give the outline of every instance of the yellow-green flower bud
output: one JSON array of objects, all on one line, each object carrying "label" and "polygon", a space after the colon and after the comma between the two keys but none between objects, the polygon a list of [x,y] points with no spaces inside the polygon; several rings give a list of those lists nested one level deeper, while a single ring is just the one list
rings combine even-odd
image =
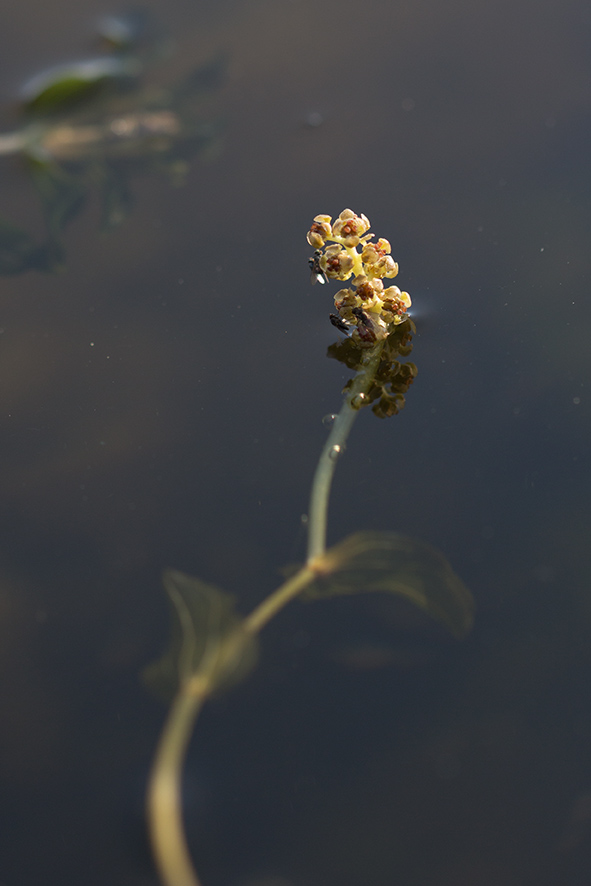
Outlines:
[{"label": "yellow-green flower bud", "polygon": [[376,295],[381,298],[383,297],[383,284],[380,278],[357,277],[354,281],[358,295],[365,301],[370,302]]},{"label": "yellow-green flower bud", "polygon": [[397,325],[405,320],[407,315],[406,313],[411,304],[411,300],[410,295],[406,292],[401,292],[398,287],[394,286],[385,289],[382,296],[383,304],[383,314],[387,322],[392,322]]},{"label": "yellow-green flower bud", "polygon": [[365,215],[357,216],[351,209],[346,209],[340,213],[339,217],[332,226],[332,230],[333,238],[349,248],[355,248],[359,243],[361,237],[370,229],[370,223]]},{"label": "yellow-green flower bud", "polygon": [[329,278],[344,280],[348,279],[351,275],[353,267],[353,258],[338,244],[334,244],[327,247],[323,255],[320,260],[320,264],[323,270]]},{"label": "yellow-green flower bud", "polygon": [[[339,290],[335,297],[335,305],[339,315],[331,315],[331,320],[341,331],[349,333],[353,341],[362,347],[368,347],[387,336],[392,329],[407,320],[407,311],[411,304],[410,296],[394,286],[384,288],[383,278],[390,278],[398,275],[398,265],[391,256],[391,244],[384,238],[380,238],[374,243],[369,242],[373,235],[369,233],[370,223],[365,215],[358,215],[349,209],[344,209],[332,225],[330,215],[316,215],[307,236],[308,242],[317,250],[310,262],[314,277],[324,282],[328,278],[348,281],[354,273],[352,288]],[[327,247],[326,241],[334,241]]]},{"label": "yellow-green flower bud", "polygon": [[373,270],[378,272],[380,277],[392,278],[397,276],[399,269],[398,264],[394,261],[390,255],[384,255],[376,264]]},{"label": "yellow-green flower bud", "polygon": [[313,248],[318,249],[323,247],[327,239],[330,239],[332,234],[331,223],[331,217],[327,215],[316,215],[307,236],[307,241]]},{"label": "yellow-green flower bud", "polygon": [[398,272],[398,265],[394,261],[390,255],[391,249],[390,243],[382,237],[375,243],[366,243],[363,247],[361,254],[362,261],[366,266],[368,276],[375,277],[394,277]]}]

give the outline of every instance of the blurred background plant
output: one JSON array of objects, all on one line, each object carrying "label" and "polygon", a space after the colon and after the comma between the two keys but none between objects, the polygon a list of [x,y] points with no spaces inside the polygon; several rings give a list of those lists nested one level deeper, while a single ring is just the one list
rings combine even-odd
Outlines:
[{"label": "blurred background plant", "polygon": [[132,209],[131,178],[146,172],[161,172],[176,186],[184,182],[193,156],[214,157],[221,147],[219,121],[204,120],[198,110],[204,94],[220,87],[225,63],[219,56],[190,72],[181,81],[166,88],[142,87],[143,72],[170,51],[162,35],[157,37],[153,25],[150,29],[147,15],[138,12],[102,18],[98,26],[106,54],[50,67],[28,80],[21,89],[23,123],[18,130],[0,135],[0,155],[20,154],[40,201],[47,234],[41,243],[24,230],[0,217],[0,274],[14,274],[30,270],[49,271],[58,269],[65,261],[63,234],[66,226],[78,216],[92,187],[98,190],[102,199],[101,229],[105,231],[119,227]]}]

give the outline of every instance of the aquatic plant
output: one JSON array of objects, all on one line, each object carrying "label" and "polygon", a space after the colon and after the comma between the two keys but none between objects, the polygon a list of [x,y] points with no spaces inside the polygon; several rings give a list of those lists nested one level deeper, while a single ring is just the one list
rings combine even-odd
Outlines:
[{"label": "aquatic plant", "polygon": [[162,881],[167,886],[200,886],[186,843],[182,821],[181,780],[184,758],[196,718],[207,699],[247,676],[258,656],[258,636],[263,627],[294,598],[319,599],[337,595],[376,592],[395,594],[404,597],[447,626],[456,637],[462,637],[471,628],[473,607],[471,594],[440,552],[422,542],[390,531],[356,532],[327,550],[326,535],[330,490],[335,469],[357,414],[368,404],[380,418],[396,414],[404,404],[406,392],[418,372],[414,363],[397,361],[397,357],[409,355],[414,324],[408,315],[411,298],[395,286],[384,287],[384,279],[398,275],[389,242],[382,238],[373,243],[368,219],[346,208],[333,223],[329,215],[317,215],[306,238],[315,251],[310,263],[312,282],[351,281],[350,288],[338,290],[335,297],[336,314],[329,315],[332,323],[347,337],[329,349],[329,355],[343,362],[356,373],[345,387],[342,408],[334,420],[314,474],[307,521],[308,541],[306,563],[244,618],[236,610],[233,597],[213,586],[174,570],[165,571],[164,584],[174,611],[170,646],[162,658],[145,670],[145,679],[160,690],[175,693],[158,745],[150,778],[147,802],[151,843]]},{"label": "aquatic plant", "polygon": [[79,215],[89,194],[96,189],[102,197],[102,230],[107,231],[119,227],[130,213],[133,201],[130,181],[141,172],[163,173],[174,185],[182,184],[189,170],[189,161],[197,154],[214,154],[219,143],[218,125],[202,119],[198,103],[203,94],[219,86],[225,63],[221,57],[199,66],[179,82],[166,89],[141,88],[140,76],[146,65],[148,55],[133,44],[137,28],[137,14],[120,17],[107,17],[102,24],[102,36],[108,44],[109,54],[54,66],[32,77],[21,89],[22,126],[18,130],[0,134],[0,156],[19,155],[37,194],[45,225],[45,237],[40,241],[30,233],[0,216],[0,275],[13,275],[31,270],[55,271],[65,263],[63,236],[68,225]]}]

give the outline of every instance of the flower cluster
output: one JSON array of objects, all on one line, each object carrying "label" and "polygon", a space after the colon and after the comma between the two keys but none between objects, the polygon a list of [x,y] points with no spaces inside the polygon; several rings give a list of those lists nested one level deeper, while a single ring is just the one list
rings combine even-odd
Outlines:
[{"label": "flower cluster", "polygon": [[316,215],[307,236],[308,243],[315,248],[315,255],[309,260],[313,282],[325,283],[327,279],[348,280],[352,278],[352,288],[339,290],[335,296],[335,304],[338,314],[330,314],[331,322],[342,331],[348,333],[358,346],[367,347],[386,338],[393,327],[407,319],[407,311],[411,304],[410,295],[395,286],[384,287],[383,278],[394,278],[398,273],[398,264],[392,259],[390,242],[381,237],[375,243],[371,242],[370,222],[364,214],[359,216],[349,209],[345,209],[334,222],[328,215]]}]

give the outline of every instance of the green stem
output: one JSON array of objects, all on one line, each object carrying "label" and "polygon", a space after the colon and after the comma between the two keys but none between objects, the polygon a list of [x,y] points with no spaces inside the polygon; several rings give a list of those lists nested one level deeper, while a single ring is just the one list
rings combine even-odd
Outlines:
[{"label": "green stem", "polygon": [[252,634],[256,634],[283,608],[303,590],[314,578],[316,574],[314,569],[307,565],[299,570],[294,576],[283,584],[257,606],[243,622],[244,629]]},{"label": "green stem", "polygon": [[312,581],[317,573],[313,561],[325,553],[328,506],[331,485],[336,466],[362,402],[361,398],[369,392],[379,366],[384,342],[380,342],[365,352],[361,369],[353,380],[322,451],[313,479],[308,518],[308,545],[306,565],[268,597],[245,619],[243,626],[248,632],[255,634],[288,603],[298,595],[304,587]]},{"label": "green stem", "polygon": [[314,475],[311,493],[308,518],[308,540],[307,563],[324,554],[326,547],[326,531],[330,490],[337,462],[343,451],[349,434],[360,407],[363,396],[367,394],[372,386],[381,358],[384,342],[379,342],[371,348],[367,350],[362,363],[362,367],[353,380],[339,413],[336,417],[330,433],[323,449]]},{"label": "green stem", "polygon": [[148,815],[151,843],[162,882],[167,886],[200,886],[200,882],[195,872],[185,840],[182,818],[181,777],[187,746],[197,717],[206,697],[202,686],[192,687],[192,681],[183,683],[172,703],[158,746],[151,773],[148,791]]},{"label": "green stem", "polygon": [[[202,886],[194,869],[185,839],[182,818],[181,776],[188,743],[197,717],[211,689],[205,677],[196,676],[182,684],[171,706],[159,743],[150,778],[148,793],[148,814],[151,842],[161,878],[165,886]],[[342,451],[364,396],[371,389],[380,361],[384,343],[380,342],[365,352],[360,370],[353,380],[321,454],[313,481],[309,509],[307,562],[301,569],[261,603],[244,620],[241,630],[255,635],[315,578],[319,566],[313,562],[325,553],[328,504],[332,480],[338,458]]]}]

